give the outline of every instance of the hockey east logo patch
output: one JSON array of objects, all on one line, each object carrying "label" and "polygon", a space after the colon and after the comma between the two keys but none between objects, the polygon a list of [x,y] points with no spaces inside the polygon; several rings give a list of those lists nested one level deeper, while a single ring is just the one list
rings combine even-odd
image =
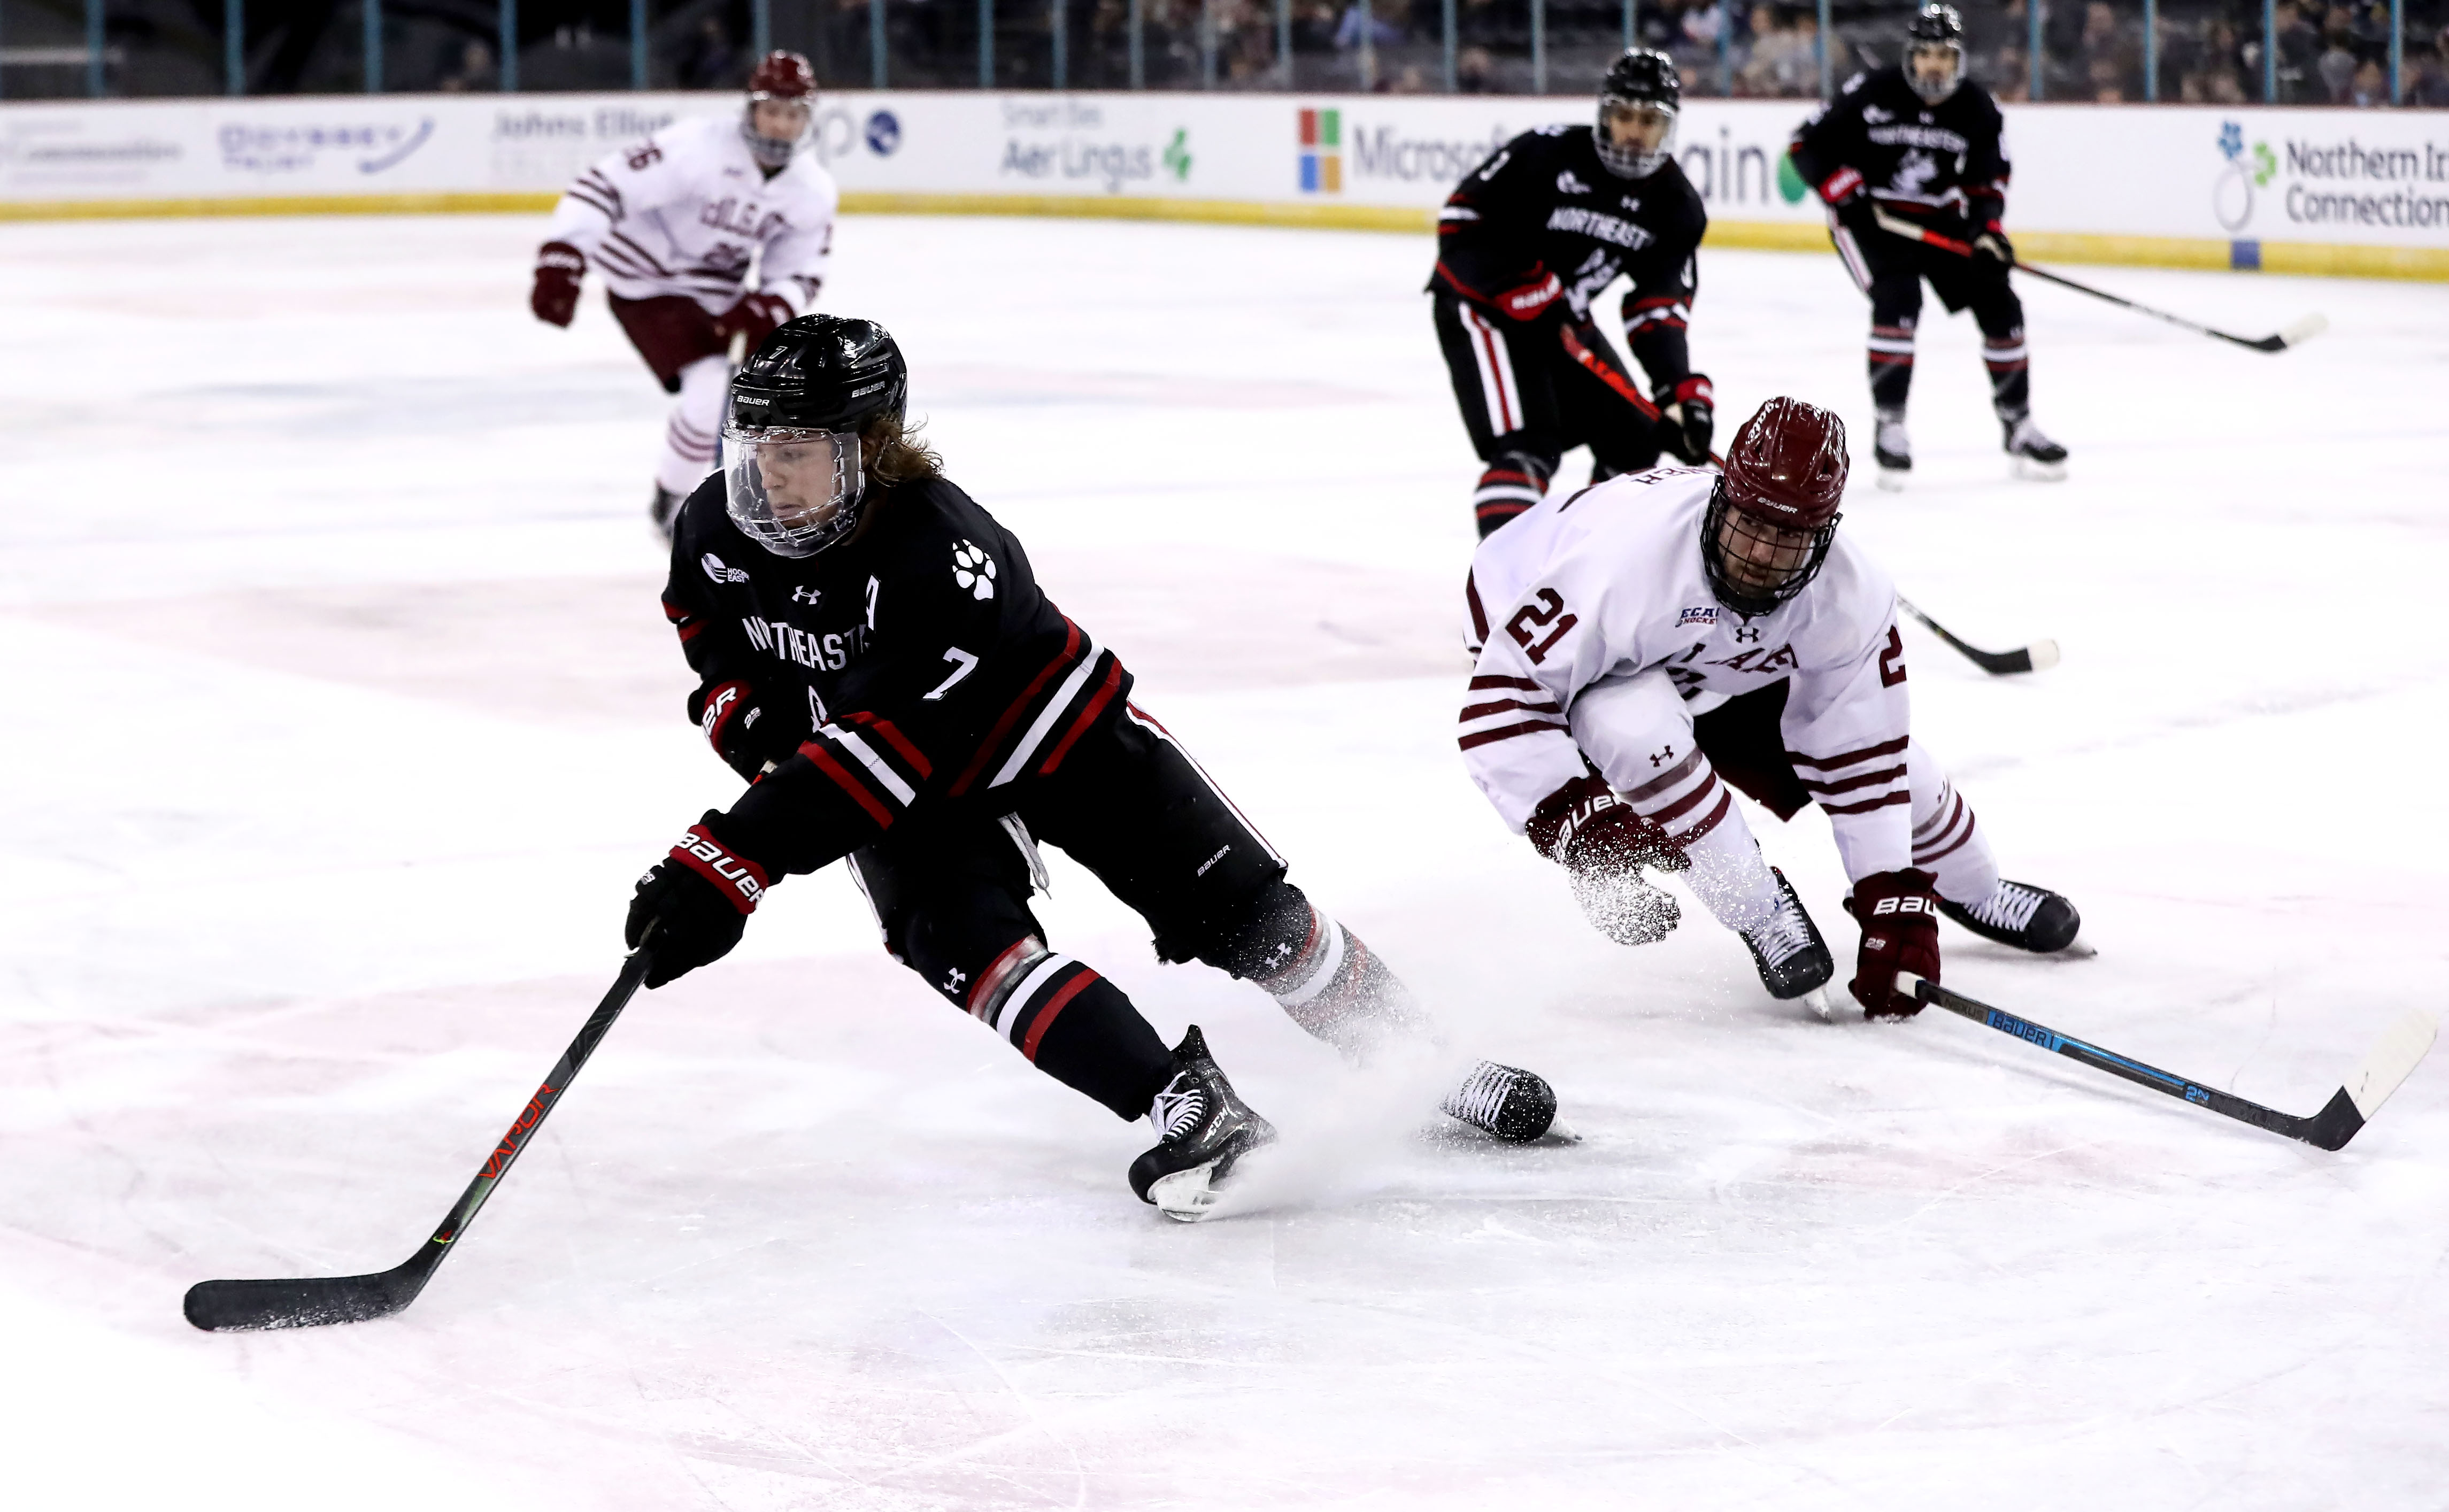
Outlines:
[{"label": "hockey east logo patch", "polygon": [[707,552],[702,558],[701,565],[709,579],[717,584],[744,583],[749,582],[749,574],[743,570],[730,567],[712,552]]}]

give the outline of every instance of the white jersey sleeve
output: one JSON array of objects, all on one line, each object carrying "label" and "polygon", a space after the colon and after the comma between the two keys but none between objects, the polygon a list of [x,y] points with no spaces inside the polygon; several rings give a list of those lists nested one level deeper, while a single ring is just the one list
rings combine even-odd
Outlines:
[{"label": "white jersey sleeve", "polygon": [[734,117],[709,117],[685,120],[607,156],[573,182],[555,207],[550,238],[577,247],[614,295],[632,300],[682,295],[713,314],[727,310],[743,296],[753,260],[759,258],[760,287],[782,297],[796,315],[808,313],[817,303],[828,264],[839,194],[829,173],[805,153],[769,179],[750,155]]},{"label": "white jersey sleeve", "polygon": [[1912,866],[1911,796],[1905,771],[1910,717],[1902,642],[1897,627],[1894,583],[1840,535],[1819,578],[1805,591],[1809,622],[1795,643],[1803,651],[1791,681],[1782,723],[1788,759],[1828,820],[1849,880]]}]

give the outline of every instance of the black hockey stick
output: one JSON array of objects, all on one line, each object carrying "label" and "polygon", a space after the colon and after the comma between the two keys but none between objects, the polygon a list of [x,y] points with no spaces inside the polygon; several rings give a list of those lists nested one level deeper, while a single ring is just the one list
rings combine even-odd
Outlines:
[{"label": "black hockey stick", "polygon": [[649,952],[642,947],[627,958],[617,980],[425,1246],[397,1268],[377,1273],[337,1277],[203,1281],[188,1289],[183,1311],[192,1326],[208,1330],[294,1328],[370,1320],[401,1311],[414,1301],[518,1157],[557,1101],[638,989],[649,966]]},{"label": "black hockey stick", "polygon": [[[2325,316],[2311,314],[2276,334],[2257,338],[2237,335],[2142,304],[2018,260],[2013,264],[2016,270],[2203,335],[2210,336],[2259,352],[2277,353],[2309,340],[2328,328]],[[1883,211],[1875,211],[1878,223],[1886,232],[1970,258],[1975,250],[1969,243],[1938,234]]]},{"label": "black hockey stick", "polygon": [[1992,675],[2012,675],[2045,669],[2057,664],[2061,657],[2055,641],[2044,639],[2007,652],[1985,651],[1959,639],[1899,594],[1898,598],[1899,606],[1954,649]]},{"label": "black hockey stick", "polygon": [[2438,1024],[2430,1016],[2413,1009],[2383,1032],[2359,1068],[2320,1111],[2306,1118],[2286,1114],[2116,1054],[2013,1015],[1906,972],[1899,974],[1897,990],[2054,1053],[2235,1120],[2334,1152],[2345,1146],[2422,1060],[2434,1042]]}]

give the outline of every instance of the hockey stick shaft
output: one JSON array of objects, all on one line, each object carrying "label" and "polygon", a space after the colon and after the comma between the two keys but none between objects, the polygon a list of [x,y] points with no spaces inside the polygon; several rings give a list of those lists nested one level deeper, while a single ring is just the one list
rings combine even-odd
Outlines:
[{"label": "hockey stick shaft", "polygon": [[1908,973],[1899,973],[1898,989],[1915,999],[2119,1078],[2245,1123],[2333,1151],[2343,1146],[2431,1045],[2428,1027],[2419,1044],[2410,1046],[2402,1024],[2385,1035],[2357,1080],[2367,1090],[2362,1097],[2344,1085],[2311,1118],[2291,1115],[2071,1037]]},{"label": "hockey stick shaft", "polygon": [[615,982],[424,1247],[393,1271],[357,1276],[200,1282],[185,1294],[184,1312],[191,1325],[208,1330],[300,1327],[365,1320],[395,1313],[411,1304],[477,1215],[638,989],[651,962],[643,946],[628,957]]},{"label": "hockey stick shaft", "polygon": [[2007,652],[1991,652],[1975,646],[1957,637],[1899,594],[1898,598],[1899,606],[1947,644],[1994,676],[2025,673],[2056,664],[2058,657],[2055,641],[2043,641]]},{"label": "hockey stick shaft", "polygon": [[1559,327],[1560,340],[1568,355],[1631,405],[1647,419],[1654,422],[1662,418],[1659,407],[1640,392],[1638,386],[1600,349],[1603,341],[1593,325],[1579,329],[1570,322]]},{"label": "hockey stick shaft", "polygon": [[[2278,353],[2293,343],[2284,335],[2258,338],[2239,336],[2127,298],[2018,260],[2012,264],[2018,271],[2194,333],[2224,340],[2256,351]],[[1972,258],[1975,248],[1968,242],[1941,235],[1881,210],[1874,212],[1880,228],[1906,239],[1917,240],[1960,257]]]}]

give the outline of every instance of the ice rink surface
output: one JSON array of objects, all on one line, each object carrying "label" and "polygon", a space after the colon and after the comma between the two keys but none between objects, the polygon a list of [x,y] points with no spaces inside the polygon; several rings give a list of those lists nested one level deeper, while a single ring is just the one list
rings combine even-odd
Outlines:
[{"label": "ice rink surface", "polygon": [[[574,330],[541,327],[523,307],[539,218],[14,225],[0,230],[0,1329],[10,1504],[31,1507],[1004,1508],[1008,1507],[2437,1508],[2449,1502],[2449,1056],[2430,1062],[2348,1150],[2331,1156],[2196,1112],[1952,1018],[1828,1025],[1764,999],[1742,946],[1696,909],[1662,946],[1610,946],[1464,779],[1453,740],[1472,461],[1427,320],[1425,239],[1087,222],[851,219],[826,305],[895,329],[948,472],[1023,537],[1056,602],[1121,651],[1164,718],[1293,861],[1296,879],[1431,998],[1463,1047],[1545,1071],[1580,1142],[1514,1150],[1437,1132],[1413,1087],[1351,1076],[1254,989],[1202,967],[1158,967],[1136,921],[1061,857],[1041,917],[1172,1035],[1194,1020],[1287,1144],[1240,1212],[1185,1229],[1131,1200],[1122,1173],[1148,1139],[1050,1081],[891,963],[838,872],[782,886],[731,959],[636,1003],[425,1297],[395,1320],[280,1335],[202,1335],[178,1311],[195,1279],[380,1270],[415,1249],[614,974],[628,886],[688,820],[736,789],[681,716],[689,679],[661,617],[645,495],[664,403],[592,293]],[[2059,669],[1994,680],[1908,626],[1918,734],[1953,768],[2011,874],[2073,895],[2096,957],[2034,961],[1946,930],[1948,983],[2061,1028],[2291,1111],[2311,1112],[2404,1008],[2449,1006],[2449,806],[2438,565],[2449,551],[2449,288],[2101,269],[2079,277],[2253,335],[2320,309],[2333,333],[2272,358],[2027,283],[2037,418],[2074,453],[2063,485],[2009,482],[1968,319],[1926,318],[1914,416],[1922,469],[1901,496],[1870,489],[1861,303],[1833,257],[1707,252],[1692,340],[1732,422],[1779,391],[1835,404],[1858,429],[1854,531],[1922,606],[1984,645],[2056,637]],[[1825,825],[1753,814],[1845,962],[1852,957]]]}]

